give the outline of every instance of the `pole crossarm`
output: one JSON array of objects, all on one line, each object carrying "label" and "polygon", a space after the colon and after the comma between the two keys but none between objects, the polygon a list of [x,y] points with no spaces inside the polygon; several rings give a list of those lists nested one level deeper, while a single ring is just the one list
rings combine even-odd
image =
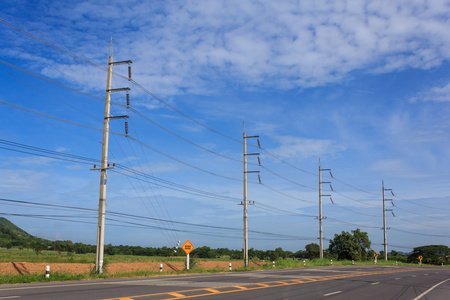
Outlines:
[{"label": "pole crossarm", "polygon": [[126,60],[128,61],[123,61],[113,62],[110,64],[115,65],[128,64],[132,64],[132,61],[130,60]]},{"label": "pole crossarm", "polygon": [[124,87],[126,88],[119,88],[106,90],[109,92],[119,92],[124,91],[128,91],[132,90],[128,87]]},{"label": "pole crossarm", "polygon": [[120,119],[129,118],[129,116],[128,115],[125,115],[121,116],[111,116],[107,118],[109,119]]}]

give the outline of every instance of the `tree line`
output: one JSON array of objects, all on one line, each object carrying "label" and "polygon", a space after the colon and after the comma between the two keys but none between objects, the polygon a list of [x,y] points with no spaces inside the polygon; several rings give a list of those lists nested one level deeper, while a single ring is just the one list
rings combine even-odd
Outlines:
[{"label": "tree line", "polygon": [[[68,255],[79,254],[96,253],[96,246],[67,240],[52,241],[34,237],[13,227],[0,225],[0,247],[5,248],[33,249],[37,254],[41,254],[43,250],[56,250],[61,256],[63,252]],[[375,251],[371,247],[371,243],[367,233],[357,229],[350,232],[343,232],[335,235],[330,241],[328,249],[324,249],[324,257],[328,259],[364,261],[373,260]],[[393,250],[387,254],[389,259],[404,262],[417,263],[421,255],[423,264],[450,264],[450,247],[443,245],[428,245],[414,248],[411,253],[404,253]],[[251,247],[248,251],[249,260],[268,260],[273,261],[281,259],[319,259],[319,244],[311,243],[306,245],[304,250],[299,250],[295,252],[284,250],[280,247],[273,250],[258,250]],[[115,245],[107,244],[104,248],[105,255],[126,255],[172,257],[186,255],[181,248],[173,247],[147,247],[124,245]],[[218,258],[243,259],[243,250],[236,250],[225,248],[212,249],[206,245],[194,249],[189,255],[194,258]],[[379,257],[384,257],[384,253],[380,250]]]}]

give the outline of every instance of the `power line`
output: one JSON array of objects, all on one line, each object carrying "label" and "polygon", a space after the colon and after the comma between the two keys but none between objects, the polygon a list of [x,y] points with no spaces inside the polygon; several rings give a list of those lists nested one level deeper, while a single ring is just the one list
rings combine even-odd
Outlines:
[{"label": "power line", "polygon": [[[120,217],[124,217],[145,220],[157,221],[160,222],[177,224],[181,225],[198,227],[216,229],[238,231],[242,229],[238,228],[200,224],[169,220],[162,219],[142,216],[110,211],[106,211],[108,214],[113,215]],[[89,211],[93,212],[97,212],[97,210],[88,208],[60,205],[41,203],[34,202],[28,201],[14,200],[10,199],[0,198],[0,201],[23,204],[34,205],[55,208],[63,208],[75,210]],[[259,231],[253,230],[249,230],[251,233],[273,236],[290,238],[297,239],[314,239],[310,237],[305,237],[276,233]],[[63,217],[60,215],[49,215],[35,214],[32,216],[39,217]],[[11,214],[9,215],[25,216],[25,214]],[[121,220],[117,222],[128,223]],[[138,224],[144,226],[151,226],[144,224]],[[163,228],[166,230],[171,230],[169,229]],[[0,213],[3,214],[8,214],[6,213]]]},{"label": "power line", "polygon": [[[143,86],[134,80],[130,79],[130,78],[117,73],[113,73],[113,74],[130,82],[155,99],[159,101],[169,108],[190,120],[203,127],[209,130],[230,140],[234,141],[238,143],[243,143],[240,140],[229,136],[210,127],[200,122],[179,110],[165,101],[148,90]],[[107,68],[92,62],[87,59],[56,46],[8,22],[0,18],[0,22],[13,29],[31,38],[60,52],[80,61],[103,71],[107,71]],[[299,168],[296,166],[291,164],[263,148],[260,149],[264,152],[283,163],[293,168],[310,175],[318,176],[318,174]],[[359,191],[375,195],[379,195],[374,193],[366,191],[346,183],[342,180],[336,179],[338,181],[350,187]]]},{"label": "power line", "polygon": [[[136,176],[138,176],[153,180],[148,182],[160,186],[171,189],[190,194],[236,202],[241,200],[239,198],[222,195],[209,192],[189,187],[166,180],[145,173],[116,163],[116,168],[136,175],[135,177],[126,173],[113,170],[112,171],[125,176],[131,177],[138,180],[145,180]],[[64,153],[18,143],[1,139],[0,138],[0,143],[12,147],[26,149],[27,151],[4,147],[0,147],[0,148],[11,151],[37,156],[59,160],[67,161],[91,165],[92,164],[98,164],[100,160],[81,156]],[[29,151],[41,152],[46,154],[42,154],[31,152]]]}]

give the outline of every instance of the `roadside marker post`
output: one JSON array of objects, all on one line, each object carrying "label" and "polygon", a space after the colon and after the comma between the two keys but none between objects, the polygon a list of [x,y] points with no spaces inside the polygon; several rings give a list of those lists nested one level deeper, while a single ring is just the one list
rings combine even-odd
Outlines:
[{"label": "roadside marker post", "polygon": [[160,264],[160,267],[159,272],[162,272],[163,270],[163,264]]},{"label": "roadside marker post", "polygon": [[233,270],[232,269],[232,265],[233,264],[229,263],[229,271]]},{"label": "roadside marker post", "polygon": [[45,278],[49,278],[50,274],[50,267],[48,264],[45,268]]}]

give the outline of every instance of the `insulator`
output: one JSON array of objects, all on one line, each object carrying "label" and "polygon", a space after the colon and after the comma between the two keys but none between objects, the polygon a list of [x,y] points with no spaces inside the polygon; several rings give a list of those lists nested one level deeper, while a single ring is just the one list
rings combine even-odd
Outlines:
[{"label": "insulator", "polygon": [[259,173],[258,175],[258,179],[260,184],[261,184],[261,179]]},{"label": "insulator", "polygon": [[115,163],[113,163],[113,167],[115,167]]},{"label": "insulator", "polygon": [[128,137],[128,122],[126,119],[125,124],[125,133]]},{"label": "insulator", "polygon": [[131,107],[130,106],[130,98],[129,93],[126,94],[126,98],[127,108]]},{"label": "insulator", "polygon": [[261,165],[261,162],[259,156],[257,157],[258,161],[258,164]]},{"label": "insulator", "polygon": [[107,166],[108,167],[111,165],[108,163]]},{"label": "insulator", "polygon": [[96,167],[96,165],[94,165],[94,170]]},{"label": "insulator", "polygon": [[259,148],[261,148],[259,139],[257,139],[257,143]]},{"label": "insulator", "polygon": [[131,80],[132,79],[131,74],[131,67],[129,64],[128,69],[128,76],[129,78],[127,79]]}]

